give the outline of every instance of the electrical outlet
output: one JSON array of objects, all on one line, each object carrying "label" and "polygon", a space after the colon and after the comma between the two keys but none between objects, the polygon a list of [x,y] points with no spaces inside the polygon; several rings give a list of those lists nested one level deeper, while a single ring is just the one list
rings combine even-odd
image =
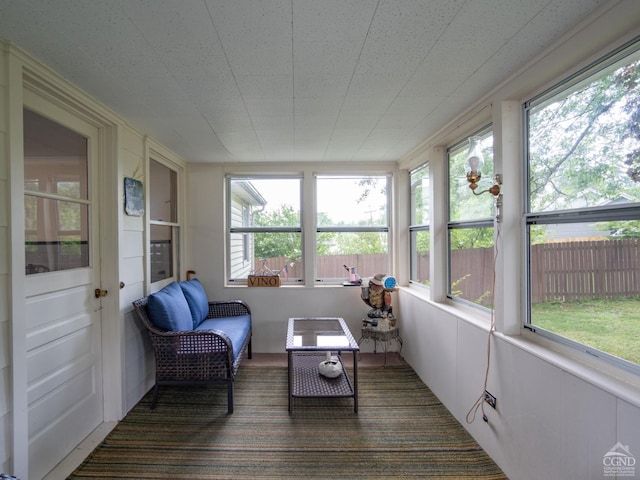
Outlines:
[{"label": "electrical outlet", "polygon": [[496,397],[487,391],[485,391],[484,394],[484,401],[488,404],[494,409],[496,409],[496,401],[497,403]]}]

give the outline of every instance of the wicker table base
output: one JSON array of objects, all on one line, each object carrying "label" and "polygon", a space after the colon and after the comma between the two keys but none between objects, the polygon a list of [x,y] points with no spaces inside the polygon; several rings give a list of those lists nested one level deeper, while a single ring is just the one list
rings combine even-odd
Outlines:
[{"label": "wicker table base", "polygon": [[304,398],[319,397],[326,398],[349,397],[354,397],[354,411],[357,412],[357,400],[354,396],[354,389],[343,363],[341,355],[336,357],[339,359],[342,371],[341,375],[335,378],[329,378],[322,376],[319,372],[318,364],[327,358],[325,354],[308,354],[296,353],[291,356],[291,398]]},{"label": "wicker table base", "polygon": [[[358,413],[358,355],[359,347],[343,319],[335,317],[325,318],[290,318],[287,335],[288,375],[289,413],[293,411],[293,398],[321,397],[323,398],[354,397],[354,412]],[[337,352],[341,373],[338,377],[328,378],[320,374],[319,364],[324,361],[334,352]],[[353,381],[349,378],[349,373],[345,368],[342,355],[345,352],[351,352],[353,357]]]}]

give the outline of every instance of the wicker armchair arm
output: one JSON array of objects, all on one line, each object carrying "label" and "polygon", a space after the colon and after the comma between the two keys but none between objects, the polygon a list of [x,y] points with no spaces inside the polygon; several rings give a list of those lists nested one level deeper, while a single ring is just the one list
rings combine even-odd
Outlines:
[{"label": "wicker armchair arm", "polygon": [[152,341],[156,348],[166,348],[174,351],[177,353],[200,353],[223,352],[232,352],[233,350],[231,341],[227,334],[219,330],[203,330],[201,331],[189,331],[152,333]]},{"label": "wicker armchair arm", "polygon": [[209,312],[207,318],[212,318],[229,317],[247,315],[251,314],[249,307],[245,302],[238,300],[231,300],[229,301],[209,301]]},{"label": "wicker armchair arm", "polygon": [[195,352],[201,353],[231,349],[231,340],[227,334],[221,330],[191,330],[184,332],[167,332],[155,333],[153,337],[158,337],[159,342],[175,347],[180,346],[180,350],[189,350]]}]

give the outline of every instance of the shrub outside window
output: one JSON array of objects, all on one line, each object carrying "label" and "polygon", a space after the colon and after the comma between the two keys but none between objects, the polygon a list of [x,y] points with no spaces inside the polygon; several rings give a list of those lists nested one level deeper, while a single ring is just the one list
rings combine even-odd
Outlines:
[{"label": "shrub outside window", "polygon": [[640,373],[640,170],[640,44],[624,47],[523,105],[526,127],[526,232],[528,244],[528,297],[527,328],[633,371]]},{"label": "shrub outside window", "polygon": [[[448,217],[448,296],[453,299],[465,301],[488,308],[492,308],[493,288],[494,238],[493,216],[494,200],[490,194],[474,195],[465,176],[465,166],[469,145],[468,141],[464,141],[448,149],[449,206]],[[484,162],[483,175],[478,186],[478,191],[482,191],[493,184],[493,135],[491,130],[485,129],[474,135],[481,137],[481,149]]]}]

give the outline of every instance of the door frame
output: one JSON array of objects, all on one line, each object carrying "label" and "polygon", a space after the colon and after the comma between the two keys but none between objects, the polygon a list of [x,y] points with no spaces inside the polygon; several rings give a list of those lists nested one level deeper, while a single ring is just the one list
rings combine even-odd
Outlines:
[{"label": "door frame", "polygon": [[28,478],[29,452],[26,350],[26,329],[24,323],[26,304],[24,274],[24,168],[23,121],[24,91],[29,90],[98,128],[98,152],[97,173],[99,181],[97,222],[94,226],[100,231],[100,288],[108,290],[110,294],[103,299],[101,314],[103,405],[103,422],[117,421],[123,417],[122,382],[122,322],[120,313],[118,269],[119,247],[119,233],[118,200],[121,190],[118,181],[121,130],[112,114],[85,94],[69,85],[66,81],[33,60],[18,49],[9,45],[7,60],[7,100],[9,172],[10,277],[11,361],[13,426],[11,436],[11,454],[14,472],[20,478]]}]

